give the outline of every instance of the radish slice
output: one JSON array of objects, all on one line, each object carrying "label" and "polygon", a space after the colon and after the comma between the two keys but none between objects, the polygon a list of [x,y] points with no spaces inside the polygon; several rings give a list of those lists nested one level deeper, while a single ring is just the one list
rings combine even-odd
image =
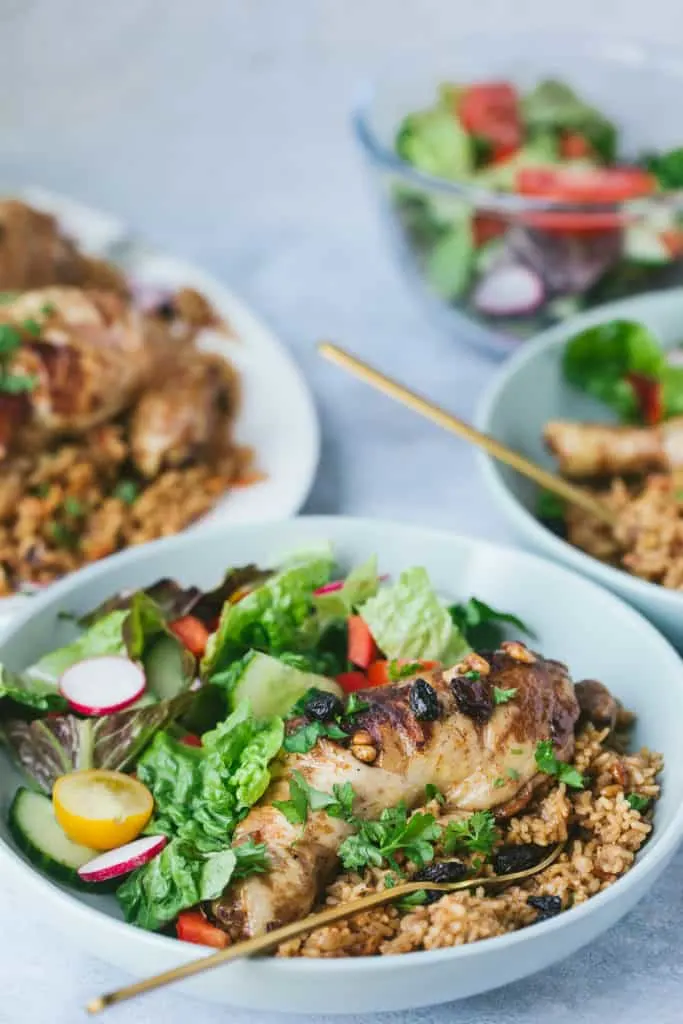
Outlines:
[{"label": "radish slice", "polygon": [[540,306],[544,298],[544,290],[541,278],[532,270],[522,265],[509,265],[496,267],[480,280],[474,294],[474,304],[480,312],[492,316],[511,316],[531,313]]},{"label": "radish slice", "polygon": [[167,843],[167,837],[162,835],[139,838],[121,847],[106,852],[96,857],[78,869],[78,874],[81,879],[88,882],[103,882],[128,873],[148,862],[160,853]]},{"label": "radish slice", "polygon": [[[320,596],[329,593],[336,592],[342,589],[345,583],[345,580],[336,580],[323,585],[314,591],[314,596]],[[384,582],[389,578],[388,574],[379,575],[378,579],[380,582]]]},{"label": "radish slice", "polygon": [[105,655],[86,659],[76,663],[65,670],[61,677],[59,687],[62,694],[74,710],[90,716],[109,714],[123,709],[134,703],[142,694],[145,688],[145,677],[142,668],[126,657]]}]

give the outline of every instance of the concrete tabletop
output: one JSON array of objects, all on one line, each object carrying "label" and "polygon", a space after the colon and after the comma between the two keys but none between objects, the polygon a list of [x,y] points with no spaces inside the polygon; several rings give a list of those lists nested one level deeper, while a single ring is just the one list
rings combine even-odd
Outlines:
[{"label": "concrete tabletop", "polygon": [[[269,321],[297,357],[315,392],[324,432],[323,462],[305,510],[383,516],[440,526],[504,542],[512,540],[481,485],[472,454],[462,444],[357,384],[315,356],[314,342],[323,337],[336,339],[467,418],[496,367],[430,326],[390,259],[348,124],[347,111],[355,80],[377,60],[412,45],[482,29],[591,31],[669,43],[683,37],[683,8],[677,0],[576,0],[560,6],[553,0],[400,0],[288,0],[120,0],[110,4],[73,0],[6,0],[0,7],[0,175],[5,185],[39,184],[112,211],[156,243],[198,262],[230,284]],[[672,1024],[683,1020],[683,856],[632,914],[599,941],[556,967],[499,991],[447,1006],[362,1020],[421,1023],[602,1024],[606,1019],[625,1024]],[[81,947],[66,940],[29,893],[13,890],[0,876],[0,1023],[76,1024],[89,997],[127,982],[126,976],[87,955],[87,935]],[[189,1015],[204,1024],[276,1022],[277,1016],[234,1012],[192,1001],[170,990],[112,1012],[111,1022],[185,1024]]]}]

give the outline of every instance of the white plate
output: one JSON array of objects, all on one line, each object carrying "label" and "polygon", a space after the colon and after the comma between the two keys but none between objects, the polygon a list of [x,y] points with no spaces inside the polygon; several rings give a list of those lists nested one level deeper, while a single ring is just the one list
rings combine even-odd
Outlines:
[{"label": "white plate", "polygon": [[[124,552],[70,576],[36,598],[34,605],[13,622],[0,645],[0,661],[17,670],[65,640],[66,625],[59,611],[86,612],[122,588],[146,586],[164,574],[206,587],[217,583],[226,567],[251,561],[269,565],[285,554],[322,540],[332,540],[338,560],[347,568],[377,554],[382,571],[395,575],[412,565],[425,565],[437,590],[460,601],[474,595],[527,621],[537,634],[536,646],[548,656],[566,661],[574,679],[600,678],[639,715],[635,743],[663,752],[666,762],[665,783],[656,809],[655,830],[631,871],[602,893],[552,919],[506,935],[463,946],[394,956],[320,960],[268,958],[237,962],[178,985],[177,989],[220,1003],[256,1010],[324,1014],[402,1010],[469,996],[511,982],[546,967],[577,950],[619,920],[641,898],[670,861],[683,835],[683,760],[680,756],[683,715],[683,663],[664,638],[635,611],[604,589],[562,567],[528,554],[443,532],[387,522],[329,516],[200,531]],[[0,870],[34,893],[25,910],[69,933],[89,951],[140,978],[207,954],[205,950],[123,924],[114,898],[68,892],[39,873],[16,850],[7,832],[6,810],[20,779],[0,756]],[[154,1019],[154,994],[147,997],[149,1019]]]},{"label": "white plate", "polygon": [[[204,332],[201,346],[225,355],[238,369],[242,380],[242,406],[236,425],[236,439],[256,450],[256,466],[266,474],[265,480],[247,488],[233,490],[191,529],[201,528],[206,522],[232,524],[285,518],[299,511],[313,483],[319,457],[320,433],[314,402],[300,370],[282,342],[228,288],[195,266],[154,250],[131,237],[122,223],[102,212],[36,187],[23,190],[22,199],[53,214],[83,249],[93,255],[110,257],[142,284],[161,288],[194,287],[203,292],[233,327],[238,337],[230,340],[217,332]],[[28,598],[18,596],[0,600],[0,630]]]}]

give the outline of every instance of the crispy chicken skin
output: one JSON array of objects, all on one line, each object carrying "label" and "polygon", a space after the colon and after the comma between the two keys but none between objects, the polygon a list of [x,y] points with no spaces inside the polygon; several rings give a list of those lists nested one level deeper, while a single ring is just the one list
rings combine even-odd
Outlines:
[{"label": "crispy chicken skin", "polygon": [[654,471],[667,471],[683,466],[683,417],[678,417],[654,427],[618,426],[562,421],[550,421],[544,429],[545,444],[558,461],[559,469],[563,476],[580,479],[646,473]]},{"label": "crispy chicken skin", "polygon": [[[435,721],[418,720],[410,707],[412,680],[362,692],[370,707],[354,717],[354,732],[348,749],[341,743],[322,738],[310,752],[285,756],[281,774],[236,830],[234,844],[250,838],[266,844],[272,867],[268,874],[246,878],[210,905],[211,916],[235,939],[259,934],[309,913],[335,866],[339,844],[351,831],[350,825],[321,811],[310,812],[305,826],[290,824],[272,802],[289,797],[289,778],[296,769],[313,788],[330,793],[334,784],[352,783],[356,796],[353,812],[362,818],[376,819],[384,809],[404,800],[411,809],[425,802],[425,784],[435,784],[446,796],[446,810],[453,813],[504,807],[519,797],[526,803],[539,779],[534,752],[539,741],[553,739],[559,758],[571,758],[579,709],[565,665],[530,653],[521,643],[485,656],[488,671],[475,683],[463,677],[471,662],[420,676],[430,683],[438,697],[439,713]],[[493,705],[493,687],[516,690],[514,701]],[[359,749],[377,751],[371,764],[357,756]]]},{"label": "crispy chicken skin", "polygon": [[141,397],[134,411],[131,426],[131,444],[134,462],[142,474],[152,478],[163,468],[179,466],[211,447],[218,449],[227,442],[226,431],[237,410],[238,393],[237,376],[225,360],[218,356],[193,351],[192,359],[184,362],[156,387],[149,388]]},{"label": "crispy chicken skin", "polygon": [[85,256],[78,251],[72,242],[61,233],[56,219],[51,215],[33,208],[18,200],[0,200],[0,291],[21,291],[53,285],[73,285],[83,287],[103,287],[125,294],[127,289],[123,275],[109,264]]}]

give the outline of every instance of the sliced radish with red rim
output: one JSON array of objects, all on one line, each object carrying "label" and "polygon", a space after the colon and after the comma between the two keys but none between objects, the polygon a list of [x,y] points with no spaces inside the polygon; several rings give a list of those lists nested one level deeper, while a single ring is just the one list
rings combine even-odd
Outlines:
[{"label": "sliced radish with red rim", "polygon": [[529,268],[521,265],[502,265],[493,269],[481,279],[474,292],[474,303],[478,310],[490,316],[513,316],[531,313],[540,306],[544,298],[544,288],[540,276]]},{"label": "sliced radish with red rim", "polygon": [[130,872],[147,863],[160,853],[167,843],[167,836],[148,836],[137,839],[123,846],[101,854],[78,869],[78,874],[81,879],[88,882],[104,882]]},{"label": "sliced radish with red rim", "polygon": [[109,714],[124,709],[134,703],[143,694],[145,687],[145,676],[141,666],[124,656],[104,655],[83,660],[74,664],[64,671],[59,684],[60,691],[73,709],[83,714],[92,716]]}]

